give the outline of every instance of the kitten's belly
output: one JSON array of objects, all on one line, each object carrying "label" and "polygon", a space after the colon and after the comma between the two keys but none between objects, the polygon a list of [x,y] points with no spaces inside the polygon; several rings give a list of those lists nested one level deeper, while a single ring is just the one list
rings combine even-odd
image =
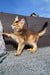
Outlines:
[{"label": "kitten's belly", "polygon": [[33,44],[32,40],[31,42],[26,42],[27,45],[32,45]]}]

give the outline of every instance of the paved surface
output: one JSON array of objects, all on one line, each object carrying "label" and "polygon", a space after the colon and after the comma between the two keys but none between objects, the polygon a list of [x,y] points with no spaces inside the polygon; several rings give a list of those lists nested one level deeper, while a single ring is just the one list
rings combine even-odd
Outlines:
[{"label": "paved surface", "polygon": [[44,48],[38,48],[37,52],[33,54],[29,52],[26,50],[24,50],[20,56],[14,56],[14,53],[17,51],[10,51],[7,57],[3,59],[3,60],[0,64],[0,75],[50,75],[50,47],[46,47]]}]

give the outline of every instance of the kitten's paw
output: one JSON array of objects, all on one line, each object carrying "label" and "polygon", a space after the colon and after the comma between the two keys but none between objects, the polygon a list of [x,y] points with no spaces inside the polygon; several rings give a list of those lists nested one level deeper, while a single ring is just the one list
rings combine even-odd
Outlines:
[{"label": "kitten's paw", "polygon": [[13,55],[18,56],[20,55],[20,53],[16,53]]},{"label": "kitten's paw", "polygon": [[7,33],[2,33],[2,35],[4,35],[8,37],[12,36],[11,35]]},{"label": "kitten's paw", "polygon": [[26,50],[31,51],[33,49],[28,49]]},{"label": "kitten's paw", "polygon": [[4,33],[1,34],[4,35]]},{"label": "kitten's paw", "polygon": [[32,52],[31,50],[31,53],[35,53],[36,51],[37,50],[33,50]]},{"label": "kitten's paw", "polygon": [[33,49],[26,49],[32,53],[35,53],[37,51]]}]

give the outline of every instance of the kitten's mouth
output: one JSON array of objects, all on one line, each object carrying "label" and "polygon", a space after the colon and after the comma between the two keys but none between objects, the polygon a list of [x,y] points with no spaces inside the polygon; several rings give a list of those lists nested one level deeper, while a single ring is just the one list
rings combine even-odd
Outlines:
[{"label": "kitten's mouth", "polygon": [[16,29],[15,26],[11,25],[11,26],[14,31],[18,31],[17,27]]}]

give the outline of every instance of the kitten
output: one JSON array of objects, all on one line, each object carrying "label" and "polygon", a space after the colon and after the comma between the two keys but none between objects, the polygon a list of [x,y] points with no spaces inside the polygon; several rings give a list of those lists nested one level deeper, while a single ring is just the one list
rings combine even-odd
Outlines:
[{"label": "kitten", "polygon": [[37,49],[37,43],[39,39],[40,36],[44,35],[44,34],[46,31],[48,23],[46,22],[43,27],[42,31],[38,33],[39,32],[36,33],[28,29],[24,29],[25,19],[24,18],[19,21],[18,16],[15,18],[15,20],[12,25],[12,29],[14,29],[14,33],[10,34],[6,33],[2,33],[2,35],[4,35],[10,37],[16,41],[17,43],[18,41],[18,48],[16,54],[15,52],[15,56],[16,56],[20,55],[23,49],[26,44],[31,45],[32,45],[32,48],[28,49],[27,50],[33,53],[35,53]]}]

